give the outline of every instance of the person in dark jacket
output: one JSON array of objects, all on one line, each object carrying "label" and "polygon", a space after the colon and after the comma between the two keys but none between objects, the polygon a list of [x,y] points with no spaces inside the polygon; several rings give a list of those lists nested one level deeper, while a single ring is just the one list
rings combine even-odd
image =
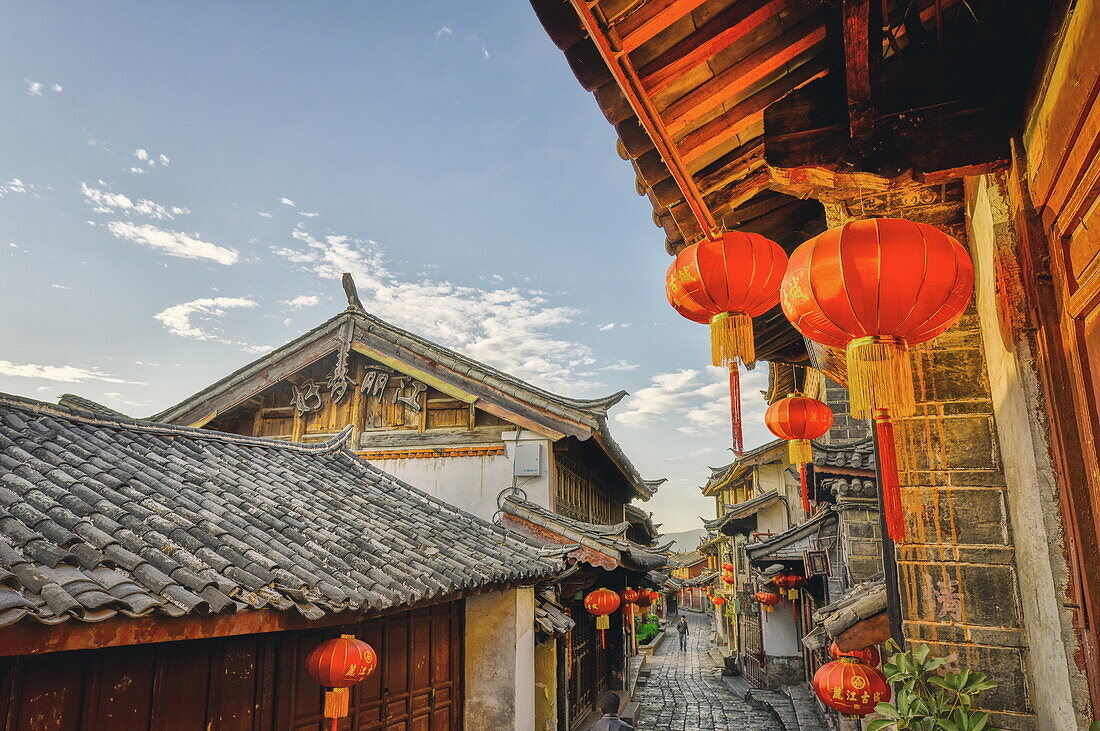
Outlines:
[{"label": "person in dark jacket", "polygon": [[594,731],[632,731],[634,727],[620,719],[618,713],[620,701],[619,697],[615,694],[611,693],[599,702],[599,709],[603,715],[596,723],[593,727]]},{"label": "person in dark jacket", "polygon": [[687,642],[689,631],[689,626],[685,617],[681,616],[676,624],[676,630],[678,631],[680,640],[680,647],[681,651],[685,651],[687,648]]}]

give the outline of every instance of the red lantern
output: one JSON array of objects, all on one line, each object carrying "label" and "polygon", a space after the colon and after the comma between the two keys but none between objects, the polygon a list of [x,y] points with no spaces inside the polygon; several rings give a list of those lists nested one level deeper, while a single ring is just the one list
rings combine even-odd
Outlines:
[{"label": "red lantern", "polygon": [[853,658],[867,665],[877,668],[881,661],[881,654],[877,647],[873,645],[862,649],[842,652],[834,641],[830,647],[830,655],[835,661],[844,657]]},{"label": "red lantern", "polygon": [[734,565],[729,563],[722,563],[721,567],[723,571],[732,572],[735,570]]},{"label": "red lantern", "polygon": [[778,244],[756,233],[728,232],[716,238],[690,245],[680,252],[666,273],[666,297],[675,310],[690,320],[710,323],[712,344],[712,365],[729,368],[734,450],[739,454],[743,451],[738,362],[752,363],[756,360],[752,318],[762,315],[778,303],[779,289],[787,263],[787,255]]},{"label": "red lantern", "polygon": [[634,604],[638,598],[638,594],[634,589],[626,588],[619,594],[623,605]]},{"label": "red lantern", "polygon": [[877,703],[890,701],[891,690],[884,676],[877,670],[852,658],[842,658],[828,663],[819,668],[813,678],[812,684],[816,693],[823,703],[847,716],[863,717],[873,712]]},{"label": "red lantern", "polygon": [[639,590],[636,605],[643,608],[647,608],[651,606],[653,602],[653,599],[646,590]]},{"label": "red lantern", "polygon": [[727,584],[732,584],[735,582],[735,578],[730,575],[723,575],[720,579]]},{"label": "red lantern", "polygon": [[973,264],[960,242],[929,225],[887,218],[852,222],[825,232],[801,245],[792,255],[783,283],[781,297],[784,314],[805,337],[824,345],[846,349],[852,415],[857,418],[874,418],[878,435],[883,497],[889,535],[897,543],[905,539],[891,417],[913,415],[915,405],[908,347],[935,338],[954,324],[968,305],[973,290]]},{"label": "red lantern", "polygon": [[810,440],[819,438],[828,432],[833,422],[833,414],[828,405],[818,400],[798,395],[791,395],[772,404],[765,413],[765,423],[769,430],[778,437],[788,441],[788,452],[790,461],[799,466],[799,471],[803,511],[808,517],[811,513],[808,491],[807,474],[805,464],[812,461],[812,444]]},{"label": "red lantern", "polygon": [[589,593],[585,598],[583,603],[586,610],[596,616],[596,626],[601,632],[601,649],[606,647],[605,631],[610,627],[608,615],[619,609],[621,602],[619,595],[610,589],[600,588]]},{"label": "red lantern", "polygon": [[725,602],[725,598],[720,595],[713,597],[712,604],[716,607],[723,605]]},{"label": "red lantern", "polygon": [[306,671],[319,684],[331,689],[325,692],[324,717],[332,719],[332,728],[336,729],[339,718],[346,717],[349,711],[349,688],[361,682],[377,669],[377,655],[371,646],[349,634],[344,634],[339,637],[325,641],[311,652],[306,661]]},{"label": "red lantern", "polygon": [[761,591],[756,593],[754,596],[757,602],[764,606],[767,612],[771,612],[773,607],[779,603],[782,599],[775,593]]}]

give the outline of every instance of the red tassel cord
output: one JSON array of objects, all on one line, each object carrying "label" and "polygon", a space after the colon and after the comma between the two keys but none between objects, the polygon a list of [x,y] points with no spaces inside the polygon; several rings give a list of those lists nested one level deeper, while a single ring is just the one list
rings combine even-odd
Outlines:
[{"label": "red tassel cord", "polygon": [[896,448],[893,429],[888,410],[878,409],[874,413],[876,433],[878,441],[882,496],[888,534],[895,543],[904,543],[906,539],[905,523],[901,503]]},{"label": "red tassel cord", "polygon": [[605,630],[601,629],[600,632],[600,641],[601,649],[606,649],[606,645]]},{"label": "red tassel cord", "polygon": [[743,453],[743,442],[742,415],[740,389],[739,367],[737,361],[729,363],[729,386],[731,410],[732,438],[733,451],[739,458]]},{"label": "red tassel cord", "polygon": [[806,516],[811,518],[812,514],[809,499],[807,469],[805,464],[799,464],[799,471],[800,483],[801,489],[802,507]]}]

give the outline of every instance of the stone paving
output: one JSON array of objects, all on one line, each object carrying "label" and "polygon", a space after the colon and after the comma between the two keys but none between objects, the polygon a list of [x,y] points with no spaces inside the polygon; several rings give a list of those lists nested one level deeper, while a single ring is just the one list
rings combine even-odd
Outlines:
[{"label": "stone paving", "polygon": [[638,688],[634,698],[642,705],[637,728],[644,731],[785,731],[771,711],[752,704],[734,692],[734,686],[721,676],[721,669],[716,667],[707,652],[711,637],[711,628],[706,616],[684,612],[691,626],[687,651],[679,650],[679,638],[674,629],[670,629],[669,634],[647,664],[650,674],[646,686]]}]

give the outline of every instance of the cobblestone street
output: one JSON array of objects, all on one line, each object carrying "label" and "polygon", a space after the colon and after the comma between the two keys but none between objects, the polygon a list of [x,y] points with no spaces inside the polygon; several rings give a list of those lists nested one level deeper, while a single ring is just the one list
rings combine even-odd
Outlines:
[{"label": "cobblestone street", "polygon": [[649,660],[647,668],[651,671],[646,687],[639,689],[635,699],[642,705],[637,729],[647,731],[739,731],[743,729],[757,731],[784,731],[769,709],[755,707],[734,692],[732,685],[724,678],[707,653],[711,632],[706,616],[685,612],[691,627],[687,651],[681,651],[676,630],[671,630],[656,653]]}]

